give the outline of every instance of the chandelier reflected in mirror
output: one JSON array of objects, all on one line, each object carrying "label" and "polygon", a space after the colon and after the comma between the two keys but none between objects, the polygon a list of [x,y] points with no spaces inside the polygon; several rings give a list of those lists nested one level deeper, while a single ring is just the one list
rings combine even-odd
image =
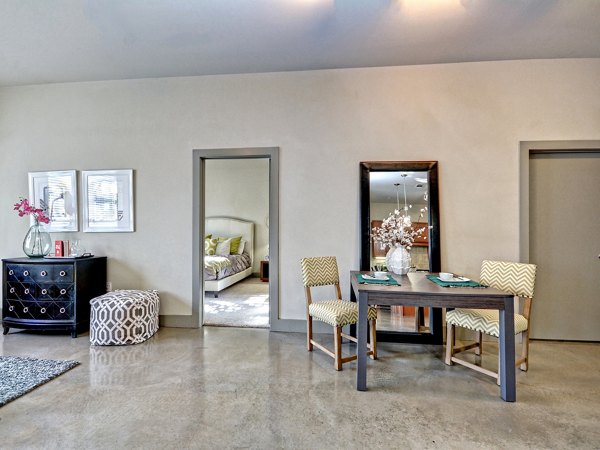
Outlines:
[{"label": "chandelier reflected in mirror", "polygon": [[[411,266],[410,250],[416,237],[422,235],[425,231],[425,227],[414,229],[412,226],[412,222],[409,211],[412,205],[408,204],[406,192],[406,173],[401,173],[402,183],[394,183],[396,190],[396,209],[382,222],[380,227],[374,227],[372,230],[372,239],[380,245],[381,249],[390,248],[386,255],[386,261],[387,269],[397,274],[407,274]],[[403,189],[404,206],[400,207],[400,185]],[[423,207],[420,212],[420,218],[422,218],[426,210]]]}]

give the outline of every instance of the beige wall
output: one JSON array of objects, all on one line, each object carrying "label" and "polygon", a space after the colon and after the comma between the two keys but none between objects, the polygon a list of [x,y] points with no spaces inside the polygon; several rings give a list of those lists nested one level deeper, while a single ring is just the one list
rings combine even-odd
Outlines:
[{"label": "beige wall", "polygon": [[136,233],[78,235],[89,250],[109,256],[109,276],[115,288],[153,287],[162,291],[162,314],[190,314],[192,290],[191,248],[192,200],[192,148],[280,146],[281,318],[303,318],[305,309],[298,265],[301,256],[335,254],[339,260],[344,294],[348,294],[349,270],[358,266],[358,163],[362,160],[439,160],[442,269],[476,277],[482,258],[518,259],[518,153],[521,140],[598,139],[600,134],[600,59],[493,62],[245,75],[118,81],[5,88],[0,91],[0,176],[3,184],[0,196],[0,254],[3,258],[22,254],[20,247],[28,222],[11,211],[15,199],[26,194],[28,170],[128,168],[136,169]]}]

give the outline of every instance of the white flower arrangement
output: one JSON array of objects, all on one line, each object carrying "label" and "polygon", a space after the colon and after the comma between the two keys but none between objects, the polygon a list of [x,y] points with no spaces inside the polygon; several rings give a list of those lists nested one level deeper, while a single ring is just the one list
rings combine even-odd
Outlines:
[{"label": "white flower arrangement", "polygon": [[410,251],[416,237],[424,233],[426,229],[425,227],[420,228],[415,230],[412,226],[410,217],[405,210],[395,209],[382,223],[380,227],[374,227],[372,230],[372,238],[374,242],[378,242],[383,247],[388,246],[391,248],[401,246]]}]

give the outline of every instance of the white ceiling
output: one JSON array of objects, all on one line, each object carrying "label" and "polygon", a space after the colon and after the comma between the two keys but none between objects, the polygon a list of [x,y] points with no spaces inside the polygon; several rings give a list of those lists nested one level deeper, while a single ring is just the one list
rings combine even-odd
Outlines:
[{"label": "white ceiling", "polygon": [[600,0],[0,0],[0,86],[78,81],[266,72],[519,59],[600,57]]},{"label": "white ceiling", "polygon": [[370,171],[370,198],[371,202],[380,203],[395,203],[404,204],[404,190],[406,187],[406,197],[407,203],[420,205],[428,203],[423,197],[428,192],[427,171],[419,172],[395,171],[396,172],[374,171]]}]

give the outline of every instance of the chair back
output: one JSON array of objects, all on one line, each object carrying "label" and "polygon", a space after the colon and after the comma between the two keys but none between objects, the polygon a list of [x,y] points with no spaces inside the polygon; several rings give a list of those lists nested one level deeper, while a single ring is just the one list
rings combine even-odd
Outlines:
[{"label": "chair back", "polygon": [[327,256],[325,257],[309,257],[301,259],[302,277],[304,287],[309,287],[331,285],[339,285],[339,273],[336,258],[332,256]]},{"label": "chair back", "polygon": [[481,268],[480,282],[485,285],[498,289],[509,292],[517,296],[532,299],[534,294],[535,279],[536,273],[536,265],[531,264],[497,261],[483,260]]}]

